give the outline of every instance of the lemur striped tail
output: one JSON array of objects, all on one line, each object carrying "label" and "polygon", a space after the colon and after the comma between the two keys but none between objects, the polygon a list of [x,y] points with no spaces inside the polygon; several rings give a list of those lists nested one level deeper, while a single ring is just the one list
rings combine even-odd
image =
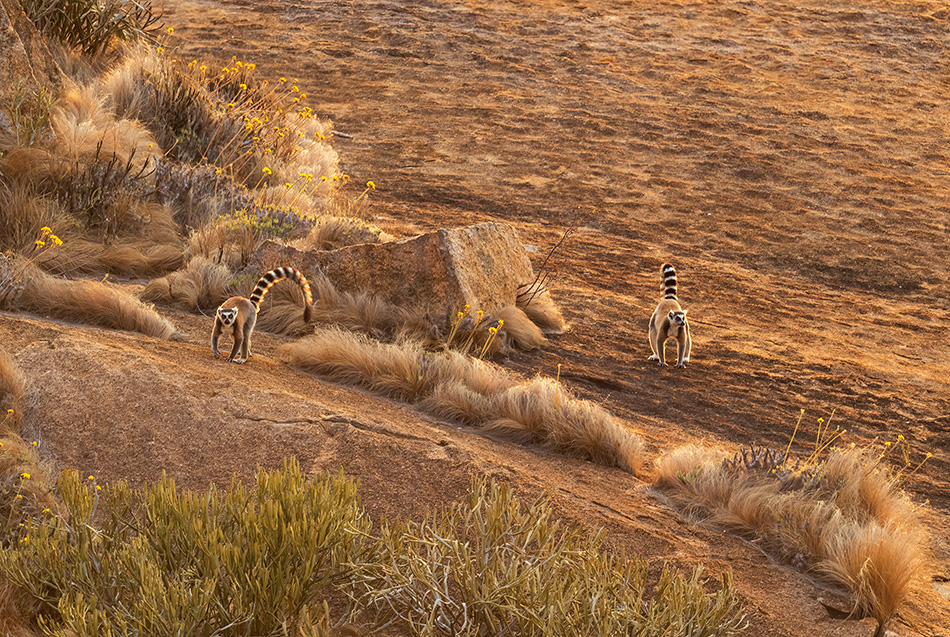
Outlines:
[{"label": "lemur striped tail", "polygon": [[258,281],[254,289],[248,298],[250,302],[254,305],[255,309],[259,309],[260,303],[265,295],[272,286],[279,281],[286,279],[291,279],[299,285],[304,293],[306,302],[305,317],[305,321],[309,321],[312,310],[313,300],[311,289],[305,276],[298,270],[292,267],[279,267],[265,273]]},{"label": "lemur striped tail", "polygon": [[665,262],[661,267],[661,273],[663,280],[661,286],[661,290],[663,293],[665,299],[677,299],[677,279],[675,270],[673,266]]}]

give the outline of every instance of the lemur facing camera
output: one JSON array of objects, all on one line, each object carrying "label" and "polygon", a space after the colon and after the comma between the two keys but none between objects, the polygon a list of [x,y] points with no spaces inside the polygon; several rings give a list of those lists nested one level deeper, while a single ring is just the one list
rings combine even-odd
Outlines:
[{"label": "lemur facing camera", "polygon": [[677,299],[677,281],[675,269],[672,265],[664,263],[661,267],[663,297],[651,317],[649,327],[649,335],[650,345],[653,353],[648,360],[658,360],[660,366],[666,366],[665,355],[666,340],[673,339],[677,340],[677,368],[684,368],[690,357],[691,339],[689,327],[686,316],[686,311],[681,308]]},{"label": "lemur facing camera", "polygon": [[304,319],[306,323],[311,320],[313,300],[309,283],[302,273],[293,267],[279,267],[265,273],[258,281],[249,298],[235,296],[228,299],[217,308],[211,342],[214,357],[219,359],[218,340],[224,329],[233,330],[233,346],[230,356],[225,360],[241,364],[245,362],[251,357],[251,338],[255,325],[260,302],[271,286],[283,279],[291,279],[297,283],[304,292],[306,303],[304,311]]}]

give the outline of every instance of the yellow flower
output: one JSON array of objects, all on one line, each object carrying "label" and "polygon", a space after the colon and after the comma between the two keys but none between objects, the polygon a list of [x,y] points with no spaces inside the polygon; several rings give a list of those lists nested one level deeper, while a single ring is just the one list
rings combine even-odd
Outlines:
[{"label": "yellow flower", "polygon": [[87,479],[91,481],[96,479],[95,478],[93,475],[89,475]]},{"label": "yellow flower", "polygon": [[243,90],[247,90],[247,86],[245,83],[241,83],[239,86],[240,89]]},{"label": "yellow flower", "polygon": [[63,242],[57,235],[50,235],[50,239],[56,246],[60,246],[64,243]]},{"label": "yellow flower", "polygon": [[51,228],[44,226],[41,230],[42,235],[45,236],[51,234],[52,232]]},{"label": "yellow flower", "polygon": [[820,416],[817,420],[819,424],[823,423],[824,421],[825,420],[821,417]]},{"label": "yellow flower", "polygon": [[903,434],[899,434],[898,439],[900,441],[901,441],[905,440],[905,436],[904,438]]},{"label": "yellow flower", "polygon": [[158,53],[164,53],[165,50],[164,47],[158,47],[157,50]]},{"label": "yellow flower", "polygon": [[22,499],[24,496],[20,494],[17,494],[16,497],[16,499]]},{"label": "yellow flower", "polygon": [[35,440],[31,442],[31,445],[35,447],[38,446],[38,441],[35,441]]},{"label": "yellow flower", "polygon": [[495,327],[490,327],[488,331],[489,331],[489,333],[493,335],[497,332],[497,328]]},{"label": "yellow flower", "polygon": [[8,415],[9,414],[13,414],[15,409],[11,408],[7,410]]},{"label": "yellow flower", "polygon": [[289,189],[290,188],[292,187],[292,184],[289,182],[285,182],[285,187]]},{"label": "yellow flower", "polygon": [[102,487],[98,485],[97,484],[96,489],[97,491],[101,491]]},{"label": "yellow flower", "polygon": [[167,30],[167,32],[169,35],[173,34],[174,30],[173,27],[169,27]]},{"label": "yellow flower", "polygon": [[503,326],[504,322],[504,320],[503,319],[499,319],[498,324],[499,327]]},{"label": "yellow flower", "polygon": [[342,177],[343,180],[345,180],[349,179],[350,176],[347,174],[343,174]]},{"label": "yellow flower", "polygon": [[199,68],[200,71],[202,72],[206,71],[207,67],[207,66],[203,64]]},{"label": "yellow flower", "polygon": [[287,81],[285,77],[280,77],[279,79],[279,83],[283,84],[284,83]]},{"label": "yellow flower", "polygon": [[[367,187],[373,190],[377,189],[376,188],[376,184],[372,181],[368,181],[366,185],[367,185]],[[467,305],[466,308],[468,307]]]},{"label": "yellow flower", "polygon": [[254,63],[249,63],[245,65],[248,70],[253,70],[256,68],[256,64]]},{"label": "yellow flower", "polygon": [[29,480],[31,477],[32,476],[28,473],[21,473],[21,477],[26,480]]},{"label": "yellow flower", "polygon": [[45,246],[45,242],[43,240],[39,239],[35,241],[35,245],[38,247],[43,247]]},{"label": "yellow flower", "polygon": [[321,176],[321,181],[325,182],[327,181],[327,177],[325,176]]},{"label": "yellow flower", "polygon": [[296,86],[292,86],[291,91],[291,92],[296,93],[300,92],[299,91],[299,88]]},{"label": "yellow flower", "polygon": [[268,167],[264,167],[262,170],[265,174],[270,175],[272,174],[272,170]]}]

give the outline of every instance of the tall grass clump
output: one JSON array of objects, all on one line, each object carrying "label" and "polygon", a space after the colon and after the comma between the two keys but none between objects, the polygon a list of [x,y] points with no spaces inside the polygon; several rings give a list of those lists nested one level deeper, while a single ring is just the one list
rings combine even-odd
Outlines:
[{"label": "tall grass clump", "polygon": [[17,282],[9,288],[11,292],[0,299],[0,308],[16,311],[32,312],[70,321],[74,321],[101,327],[139,332],[145,335],[168,339],[176,332],[173,325],[154,310],[129,294],[105,282],[84,280],[76,281],[54,277],[30,264],[22,265],[24,259],[0,257],[0,273],[4,269],[19,273]]},{"label": "tall grass clump", "polygon": [[545,496],[528,505],[521,504],[509,486],[476,480],[466,501],[429,516],[423,521],[384,525],[381,532],[381,561],[361,572],[352,595],[381,624],[394,623],[411,635],[471,637],[490,635],[497,637],[624,635],[711,636],[738,634],[745,623],[728,573],[710,593],[699,568],[685,576],[664,565],[654,590],[646,559],[606,549],[603,534],[561,524],[553,518],[552,500]]},{"label": "tall grass clump", "polygon": [[120,482],[102,487],[68,470],[61,475],[58,486],[65,513],[28,520],[17,543],[0,554],[0,573],[18,588],[38,626],[51,634],[128,636],[325,634],[325,597],[333,587],[347,581],[372,553],[372,545],[366,539],[370,524],[359,503],[356,484],[341,477],[306,480],[293,460],[277,471],[259,471],[254,486],[247,487],[233,481],[227,489],[182,493],[168,477],[135,490]]},{"label": "tall grass clump", "polygon": [[773,555],[841,586],[851,594],[854,615],[874,617],[877,621],[880,636],[919,575],[923,553],[923,531],[914,507],[885,466],[867,448],[830,449],[826,457],[813,455],[805,462],[790,460],[786,452],[754,447],[741,450],[731,458],[720,452],[690,445],[669,452],[657,460],[658,479],[656,486],[676,503],[709,522],[758,539]]},{"label": "tall grass clump", "polygon": [[275,355],[290,364],[338,382],[360,386],[385,396],[412,403],[431,415],[488,432],[514,442],[534,444],[635,473],[641,468],[643,453],[640,439],[598,405],[577,398],[553,381],[539,378],[527,381],[514,380],[500,367],[453,351],[427,352],[415,341],[404,341],[390,344],[375,342],[363,336],[337,329],[324,329],[297,342],[281,345]]}]

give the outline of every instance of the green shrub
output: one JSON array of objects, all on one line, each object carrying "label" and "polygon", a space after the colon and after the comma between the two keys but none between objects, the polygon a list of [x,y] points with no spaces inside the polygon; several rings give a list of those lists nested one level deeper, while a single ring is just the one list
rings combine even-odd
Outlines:
[{"label": "green shrub", "polygon": [[80,637],[99,635],[271,635],[283,630],[312,630],[311,611],[325,612],[319,597],[327,587],[345,580],[370,548],[364,541],[369,525],[359,505],[355,484],[341,477],[312,481],[305,479],[294,461],[279,471],[258,473],[256,486],[250,489],[234,482],[223,492],[214,488],[202,493],[180,493],[172,480],[164,477],[158,484],[133,491],[122,482],[102,488],[72,472],[63,472],[58,487],[67,514],[29,522],[14,550],[0,552],[0,571],[34,602],[38,624],[49,632],[65,628]]},{"label": "green shrub", "polygon": [[157,32],[160,28],[159,17],[155,15],[149,0],[19,0],[25,12],[44,34],[58,39],[68,46],[91,56],[97,56],[106,50],[116,40],[157,42]]},{"label": "green shrub", "polygon": [[526,508],[516,499],[511,488],[494,483],[477,482],[468,500],[420,523],[412,522],[385,527],[380,541],[383,559],[361,575],[357,601],[375,611],[380,622],[397,622],[413,635],[492,636],[686,635],[697,636],[728,635],[738,632],[745,623],[727,574],[716,592],[706,593],[700,568],[687,578],[664,565],[655,594],[650,595],[647,560],[604,549],[604,534],[563,527],[552,519],[552,502],[544,497]]}]

